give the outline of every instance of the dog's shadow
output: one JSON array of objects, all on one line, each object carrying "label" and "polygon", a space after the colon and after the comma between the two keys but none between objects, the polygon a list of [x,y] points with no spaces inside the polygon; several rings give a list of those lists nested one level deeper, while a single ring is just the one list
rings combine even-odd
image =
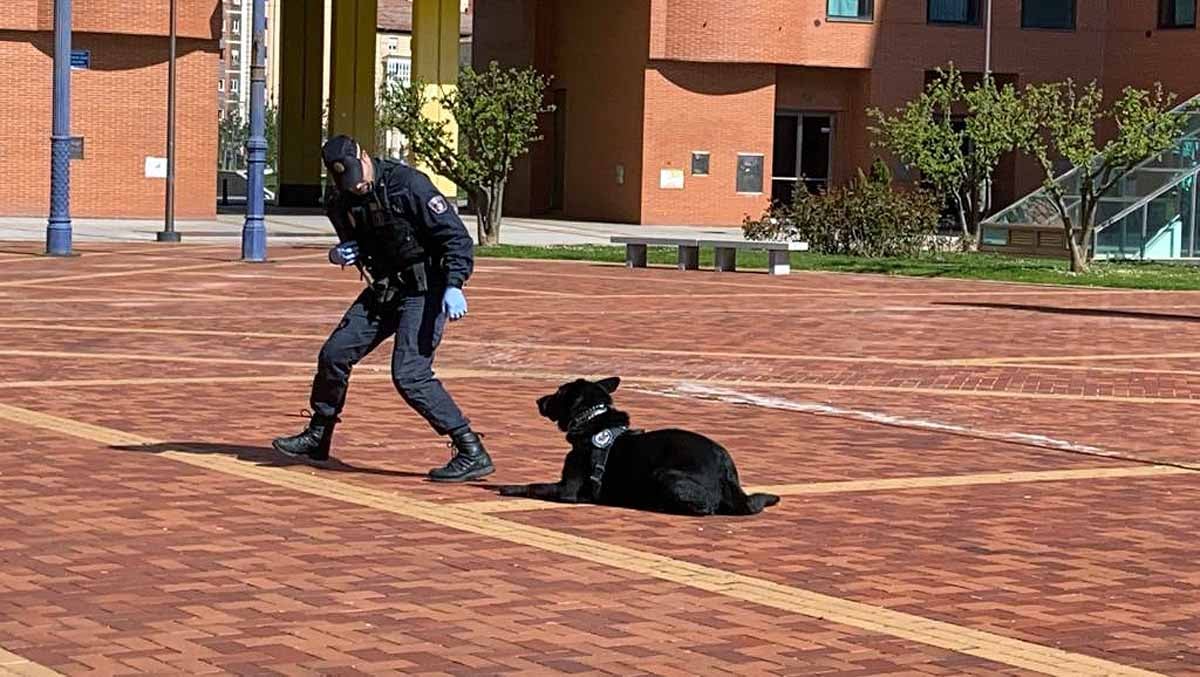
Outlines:
[{"label": "dog's shadow", "polygon": [[111,450],[158,454],[168,452],[201,455],[226,455],[261,466],[276,467],[304,466],[323,471],[352,473],[393,477],[418,478],[428,478],[427,473],[373,468],[352,465],[331,457],[328,461],[317,463],[294,460],[282,455],[270,447],[204,442],[167,442],[149,445],[110,445]]}]

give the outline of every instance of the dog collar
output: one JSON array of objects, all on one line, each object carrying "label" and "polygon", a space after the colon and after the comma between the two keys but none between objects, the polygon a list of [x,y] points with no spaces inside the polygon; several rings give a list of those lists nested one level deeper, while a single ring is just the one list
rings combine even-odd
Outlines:
[{"label": "dog collar", "polygon": [[573,434],[579,431],[579,428],[609,410],[607,405],[602,404],[591,407],[572,418],[568,425],[568,434]]}]

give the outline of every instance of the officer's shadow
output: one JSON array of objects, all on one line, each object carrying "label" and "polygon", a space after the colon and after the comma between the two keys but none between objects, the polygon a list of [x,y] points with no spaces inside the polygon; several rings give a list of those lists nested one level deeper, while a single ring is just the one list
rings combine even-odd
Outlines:
[{"label": "officer's shadow", "polygon": [[397,477],[427,478],[427,473],[393,470],[355,466],[331,457],[328,461],[317,463],[290,459],[269,447],[249,446],[230,444],[198,442],[166,442],[152,445],[109,445],[113,450],[157,454],[166,452],[205,455],[215,454],[232,456],[242,461],[270,467],[306,466],[317,470]]}]

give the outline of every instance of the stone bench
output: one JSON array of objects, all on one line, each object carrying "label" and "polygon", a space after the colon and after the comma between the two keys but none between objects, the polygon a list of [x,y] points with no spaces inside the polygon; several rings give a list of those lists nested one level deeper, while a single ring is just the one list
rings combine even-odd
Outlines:
[{"label": "stone bench", "polygon": [[790,275],[790,253],[795,252],[803,252],[808,250],[808,242],[778,241],[716,240],[700,240],[700,246],[710,246],[714,248],[715,260],[715,270],[719,272],[730,272],[736,270],[736,253],[738,249],[755,250],[764,250],[768,252],[768,271],[770,275]]},{"label": "stone bench", "polygon": [[786,275],[790,273],[790,253],[808,251],[808,243],[802,242],[698,239],[655,237],[622,236],[610,238],[612,243],[626,245],[626,266],[631,267],[647,267],[647,246],[674,246],[678,248],[678,269],[683,270],[695,270],[699,268],[699,251],[701,247],[713,247],[715,254],[715,271],[720,272],[736,271],[736,253],[739,249],[767,251],[769,259],[769,275]]},{"label": "stone bench", "polygon": [[699,266],[699,245],[697,239],[657,237],[639,237],[626,236],[611,238],[611,242],[626,245],[626,266],[631,267],[647,267],[647,246],[678,246],[678,266],[680,270],[697,270]]}]

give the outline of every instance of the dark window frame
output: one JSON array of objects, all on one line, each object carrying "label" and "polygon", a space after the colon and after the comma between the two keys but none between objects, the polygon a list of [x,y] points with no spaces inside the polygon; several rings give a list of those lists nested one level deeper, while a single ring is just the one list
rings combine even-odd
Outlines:
[{"label": "dark window frame", "polygon": [[[1194,29],[1197,27],[1196,16],[1196,0],[1159,0],[1158,24],[1158,28],[1166,30],[1181,29]],[[1175,5],[1181,2],[1190,2],[1193,4],[1193,18],[1191,24],[1186,24],[1174,23],[1173,19],[1167,18],[1174,15]]]},{"label": "dark window frame", "polygon": [[1072,31],[1076,30],[1078,22],[1078,0],[1067,0],[1071,6],[1071,20],[1069,26],[1043,26],[1030,24],[1027,20],[1026,13],[1026,7],[1028,7],[1030,2],[1042,2],[1046,0],[1022,0],[1021,7],[1021,29],[1060,31]]},{"label": "dark window frame", "polygon": [[860,10],[859,15],[851,16],[837,15],[830,13],[830,2],[833,0],[826,0],[826,17],[827,21],[842,22],[850,22],[869,23],[874,21],[875,0],[858,0],[860,8],[865,4],[866,8],[865,12]]},{"label": "dark window frame", "polygon": [[960,21],[937,19],[933,18],[933,2],[936,0],[927,0],[927,23],[931,25],[951,26],[977,27],[982,25],[982,0],[967,0],[971,3],[969,8],[970,12],[973,16],[966,21]]}]

